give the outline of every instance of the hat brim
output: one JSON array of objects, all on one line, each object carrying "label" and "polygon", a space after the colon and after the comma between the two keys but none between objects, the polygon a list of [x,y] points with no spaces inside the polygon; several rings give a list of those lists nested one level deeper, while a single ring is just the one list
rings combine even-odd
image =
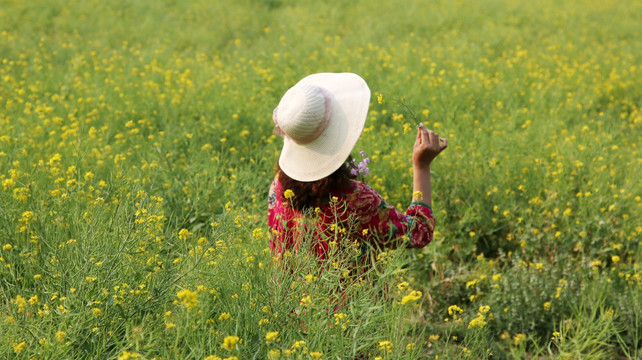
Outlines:
[{"label": "hat brim", "polygon": [[279,160],[279,165],[286,175],[297,181],[308,182],[319,180],[333,173],[343,164],[353,149],[363,130],[367,115],[371,93],[365,81],[358,75],[351,73],[318,73],[306,77],[298,83],[314,85],[325,89],[332,94],[332,116],[327,126],[317,138],[310,142],[304,144],[300,144],[287,137],[284,138],[284,144]]}]

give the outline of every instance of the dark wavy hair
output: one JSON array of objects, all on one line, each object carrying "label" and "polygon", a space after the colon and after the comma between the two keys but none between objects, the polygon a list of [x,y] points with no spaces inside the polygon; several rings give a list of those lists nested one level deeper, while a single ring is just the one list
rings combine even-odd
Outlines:
[{"label": "dark wavy hair", "polygon": [[[353,171],[355,168],[353,157],[349,157],[343,165],[329,176],[313,182],[303,182],[292,179],[282,171],[277,161],[277,165],[278,179],[284,190],[292,190],[295,195],[292,199],[286,200],[291,202],[294,209],[301,210],[306,210],[313,209],[329,202],[332,192],[350,187],[350,182],[357,177]],[[283,197],[283,194],[278,195]]]}]

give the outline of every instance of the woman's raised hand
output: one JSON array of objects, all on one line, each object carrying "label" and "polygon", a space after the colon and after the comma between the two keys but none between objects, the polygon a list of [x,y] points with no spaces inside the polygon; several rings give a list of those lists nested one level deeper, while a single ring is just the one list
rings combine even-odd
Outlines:
[{"label": "woman's raised hand", "polygon": [[425,168],[429,168],[430,164],[439,154],[442,151],[448,146],[448,142],[446,138],[441,138],[433,131],[424,127],[423,123],[420,123],[417,129],[417,136],[414,144],[412,160],[413,160],[413,166],[421,169]]}]

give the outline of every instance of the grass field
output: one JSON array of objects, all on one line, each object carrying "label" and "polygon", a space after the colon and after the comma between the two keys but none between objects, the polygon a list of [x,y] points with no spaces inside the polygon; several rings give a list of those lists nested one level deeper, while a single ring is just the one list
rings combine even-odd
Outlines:
[{"label": "grass field", "polygon": [[[15,359],[437,359],[482,358],[639,359],[642,355],[641,181],[642,151],[642,1],[411,0],[407,1],[267,1],[0,0],[0,357]],[[433,164],[433,206],[437,223],[435,240],[424,249],[388,251],[376,257],[379,265],[358,279],[348,278],[340,265],[320,272],[313,258],[297,253],[299,270],[292,275],[279,271],[268,248],[267,195],[282,141],[272,133],[272,111],[285,91],[306,74],[326,71],[359,73],[373,92],[366,128],[354,151],[365,150],[372,162],[366,182],[402,210],[411,199],[411,153],[416,124],[421,121],[449,140],[449,147]],[[347,282],[346,305],[333,313],[333,289]],[[349,256],[349,246],[338,256]]]}]

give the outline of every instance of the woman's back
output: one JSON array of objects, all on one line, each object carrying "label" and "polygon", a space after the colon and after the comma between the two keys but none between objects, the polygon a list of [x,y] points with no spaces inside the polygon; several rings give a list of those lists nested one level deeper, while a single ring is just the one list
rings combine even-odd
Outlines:
[{"label": "woman's back", "polygon": [[372,188],[356,180],[349,180],[346,186],[323,195],[326,200],[313,209],[300,210],[293,204],[297,195],[289,189],[284,189],[277,173],[270,187],[268,209],[268,222],[272,235],[270,247],[274,255],[279,255],[288,250],[296,251],[302,246],[311,247],[320,258],[326,258],[329,242],[363,241],[372,246],[382,248],[395,248],[401,246],[420,248],[426,245],[432,240],[435,220],[432,216],[432,211],[428,205],[420,202],[413,202],[403,214],[390,205]]}]

